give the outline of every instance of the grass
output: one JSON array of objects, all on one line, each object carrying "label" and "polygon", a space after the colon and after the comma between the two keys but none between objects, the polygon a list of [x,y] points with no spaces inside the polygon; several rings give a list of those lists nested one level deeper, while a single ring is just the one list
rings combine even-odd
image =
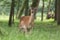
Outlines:
[{"label": "grass", "polygon": [[[32,34],[28,34],[24,35],[24,34],[18,31],[18,22],[19,21],[15,20],[15,24],[12,25],[12,27],[9,27],[8,24],[8,18],[6,17],[4,18],[3,16],[3,20],[1,17],[0,22],[0,27],[4,29],[2,29],[3,34],[0,33],[0,40],[60,40],[60,26],[57,25],[56,22],[53,22],[53,19],[48,20],[44,20],[42,23],[39,19],[38,17],[35,21],[34,27],[32,31]],[[4,32],[3,33],[3,31],[4,31]]]}]

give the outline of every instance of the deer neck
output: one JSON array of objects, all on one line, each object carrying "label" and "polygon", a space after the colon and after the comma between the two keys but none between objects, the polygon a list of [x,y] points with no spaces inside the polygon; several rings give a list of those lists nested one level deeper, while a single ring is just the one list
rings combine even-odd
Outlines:
[{"label": "deer neck", "polygon": [[32,13],[30,16],[29,22],[31,22],[33,20],[34,16]]}]

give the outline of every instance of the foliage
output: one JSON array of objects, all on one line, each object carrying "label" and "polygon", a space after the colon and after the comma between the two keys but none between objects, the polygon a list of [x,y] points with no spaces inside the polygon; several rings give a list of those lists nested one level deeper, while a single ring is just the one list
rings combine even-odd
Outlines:
[{"label": "foliage", "polygon": [[[11,4],[11,0],[6,0],[8,1],[4,0],[0,0],[0,15],[4,14],[9,15],[10,11]],[[43,1],[45,2],[45,5],[44,12],[47,12],[47,8],[48,0]],[[38,12],[41,12],[42,6],[42,0],[40,0],[40,2]],[[15,0],[15,13],[17,13],[17,7],[18,5],[17,2],[18,4],[17,0]],[[51,2],[51,9],[54,10],[54,0]],[[23,2],[23,0],[20,0],[20,8]],[[32,0],[29,0],[29,7],[30,5]]]}]

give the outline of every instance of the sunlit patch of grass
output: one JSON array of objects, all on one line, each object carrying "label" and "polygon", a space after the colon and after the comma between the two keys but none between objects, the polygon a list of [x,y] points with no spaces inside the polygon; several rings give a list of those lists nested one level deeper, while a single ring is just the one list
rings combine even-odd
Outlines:
[{"label": "sunlit patch of grass", "polygon": [[4,20],[2,21],[7,20],[8,20],[9,16],[1,15],[0,16],[0,20]]},{"label": "sunlit patch of grass", "polygon": [[[45,16],[42,22],[50,22],[55,20],[51,18],[50,19],[46,19],[46,18]],[[40,21],[41,23],[41,18],[40,17],[36,17],[36,20],[35,21],[39,22]]]}]

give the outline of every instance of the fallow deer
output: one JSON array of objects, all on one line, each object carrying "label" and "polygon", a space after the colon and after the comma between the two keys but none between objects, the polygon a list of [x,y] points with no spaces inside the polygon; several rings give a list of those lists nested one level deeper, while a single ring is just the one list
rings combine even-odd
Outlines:
[{"label": "fallow deer", "polygon": [[31,15],[29,16],[22,16],[20,19],[19,27],[20,29],[21,30],[26,33],[26,31],[27,33],[29,29],[30,31],[33,27],[34,23],[34,10],[32,8],[30,11]]}]

